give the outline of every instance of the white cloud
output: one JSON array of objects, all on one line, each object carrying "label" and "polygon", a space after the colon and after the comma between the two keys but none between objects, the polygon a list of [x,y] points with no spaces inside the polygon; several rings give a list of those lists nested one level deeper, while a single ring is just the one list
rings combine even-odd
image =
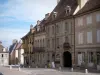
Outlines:
[{"label": "white cloud", "polygon": [[[54,8],[56,5],[56,0],[7,0],[9,1],[5,4],[4,5],[0,5],[0,9],[3,9],[3,14],[1,11],[0,16],[1,17],[6,17],[4,16],[13,17],[15,18],[8,18],[0,19],[0,21],[5,23],[7,22],[11,22],[16,20],[18,21],[22,21],[33,22],[31,21],[36,22],[38,20],[40,20],[44,18],[46,13],[50,13]],[[6,43],[3,43],[7,45],[10,43],[8,42],[14,39],[18,39],[18,40],[28,32],[28,30],[24,29],[19,29],[13,28],[15,29],[9,28],[8,29],[6,28],[7,29],[1,28],[0,29],[0,35],[3,35],[1,36],[0,36],[0,40],[2,40]],[[7,8],[5,9],[2,8]]]},{"label": "white cloud", "polygon": [[54,8],[56,5],[56,0],[9,0],[7,4],[4,6],[9,8],[8,9],[8,10],[2,14],[0,15],[2,16],[6,16],[4,15],[9,16],[13,16],[17,18],[18,19],[23,20],[27,20],[25,21],[30,20],[28,21],[32,20],[30,21],[35,21],[39,19],[43,19],[46,13],[51,12]]},{"label": "white cloud", "polygon": [[3,36],[0,36],[0,40],[5,40],[5,41],[9,40],[18,39],[18,40],[27,33],[28,33],[28,31],[23,29],[24,30],[20,29],[11,29],[13,28],[9,29],[11,28],[7,29],[0,28],[0,34]]}]

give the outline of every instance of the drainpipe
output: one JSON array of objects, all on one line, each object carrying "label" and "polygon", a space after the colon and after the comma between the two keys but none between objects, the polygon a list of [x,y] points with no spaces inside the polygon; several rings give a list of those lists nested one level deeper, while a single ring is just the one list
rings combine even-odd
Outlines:
[{"label": "drainpipe", "polygon": [[55,52],[54,57],[54,62],[55,62],[56,50],[56,24],[54,24],[55,26],[55,34],[54,32],[55,38],[55,49],[54,54]]},{"label": "drainpipe", "polygon": [[76,63],[75,58],[75,17],[73,17],[74,23],[74,65]]}]

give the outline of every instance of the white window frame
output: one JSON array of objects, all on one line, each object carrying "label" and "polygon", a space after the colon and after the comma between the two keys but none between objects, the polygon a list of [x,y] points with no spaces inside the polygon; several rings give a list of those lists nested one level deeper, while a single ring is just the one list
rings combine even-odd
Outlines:
[{"label": "white window frame", "polygon": [[83,18],[81,17],[82,18],[78,18],[78,26],[82,26],[83,24]]},{"label": "white window frame", "polygon": [[97,32],[97,43],[100,43],[100,29],[98,29]]},{"label": "white window frame", "polygon": [[92,31],[88,31],[90,32],[87,32],[87,43],[92,43],[93,41]]},{"label": "white window frame", "polygon": [[80,32],[78,35],[78,44],[83,44],[83,32]]},{"label": "white window frame", "polygon": [[99,22],[100,22],[100,13],[96,14],[96,21]]},{"label": "white window frame", "polygon": [[88,15],[86,19],[87,25],[88,25],[92,23],[92,16],[90,15],[89,16]]}]

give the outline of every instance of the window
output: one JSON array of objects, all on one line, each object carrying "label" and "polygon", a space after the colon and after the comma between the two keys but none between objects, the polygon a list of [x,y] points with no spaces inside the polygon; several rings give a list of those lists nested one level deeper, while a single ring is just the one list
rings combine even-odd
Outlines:
[{"label": "window", "polygon": [[3,55],[2,53],[2,57],[3,59]]},{"label": "window", "polygon": [[47,48],[48,46],[50,49],[50,40],[48,40]]},{"label": "window", "polygon": [[65,26],[65,31],[68,31],[68,23],[66,21]]},{"label": "window", "polygon": [[97,52],[97,64],[99,64],[100,66],[100,52]]},{"label": "window", "polygon": [[83,18],[78,18],[78,26],[82,26],[83,24]]},{"label": "window", "polygon": [[65,42],[68,42],[68,37],[66,35],[65,39]]},{"label": "window", "polygon": [[97,14],[96,17],[96,21],[99,22],[100,22],[100,14]]},{"label": "window", "polygon": [[57,38],[56,43],[57,43],[57,47],[59,47],[59,38]]},{"label": "window", "polygon": [[54,39],[52,39],[52,48],[54,48]]},{"label": "window", "polygon": [[97,30],[97,42],[100,43],[100,30]]},{"label": "window", "polygon": [[56,32],[59,33],[59,25],[56,25]]},{"label": "window", "polygon": [[89,52],[88,55],[88,62],[91,63],[93,62],[93,52]]},{"label": "window", "polygon": [[78,42],[79,44],[83,44],[83,33],[79,33],[78,38]]},{"label": "window", "polygon": [[54,34],[54,26],[52,26],[52,34]]},{"label": "window", "polygon": [[92,16],[88,16],[86,20],[87,20],[87,25],[92,23]]},{"label": "window", "polygon": [[92,32],[87,32],[87,43],[92,43]]}]

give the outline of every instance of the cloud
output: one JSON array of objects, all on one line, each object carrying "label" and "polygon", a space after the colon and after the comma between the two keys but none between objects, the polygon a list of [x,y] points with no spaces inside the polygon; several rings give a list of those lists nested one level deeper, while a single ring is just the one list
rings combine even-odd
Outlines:
[{"label": "cloud", "polygon": [[29,27],[31,23],[34,23],[34,26],[37,20],[42,20],[45,16],[46,13],[50,13],[54,8],[56,5],[56,0],[6,0],[8,1],[2,4],[0,4],[0,35],[3,35],[1,36],[0,36],[0,40],[2,40],[6,46],[14,39],[18,39],[18,40],[27,33],[28,33],[29,29],[28,30],[28,25]]},{"label": "cloud", "polygon": [[2,36],[0,36],[0,39],[3,40],[8,40],[19,39],[27,33],[28,31],[24,29],[11,29],[13,28],[9,29],[11,28],[7,29],[0,28],[0,34],[2,34]]},{"label": "cloud", "polygon": [[12,16],[16,18],[16,19],[25,20],[25,21],[30,20],[28,21],[32,20],[30,21],[35,21],[39,19],[43,19],[45,14],[52,11],[55,6],[56,6],[56,0],[9,0],[7,4],[4,6],[8,8],[10,10],[8,10],[2,14],[0,15],[3,16]]}]

